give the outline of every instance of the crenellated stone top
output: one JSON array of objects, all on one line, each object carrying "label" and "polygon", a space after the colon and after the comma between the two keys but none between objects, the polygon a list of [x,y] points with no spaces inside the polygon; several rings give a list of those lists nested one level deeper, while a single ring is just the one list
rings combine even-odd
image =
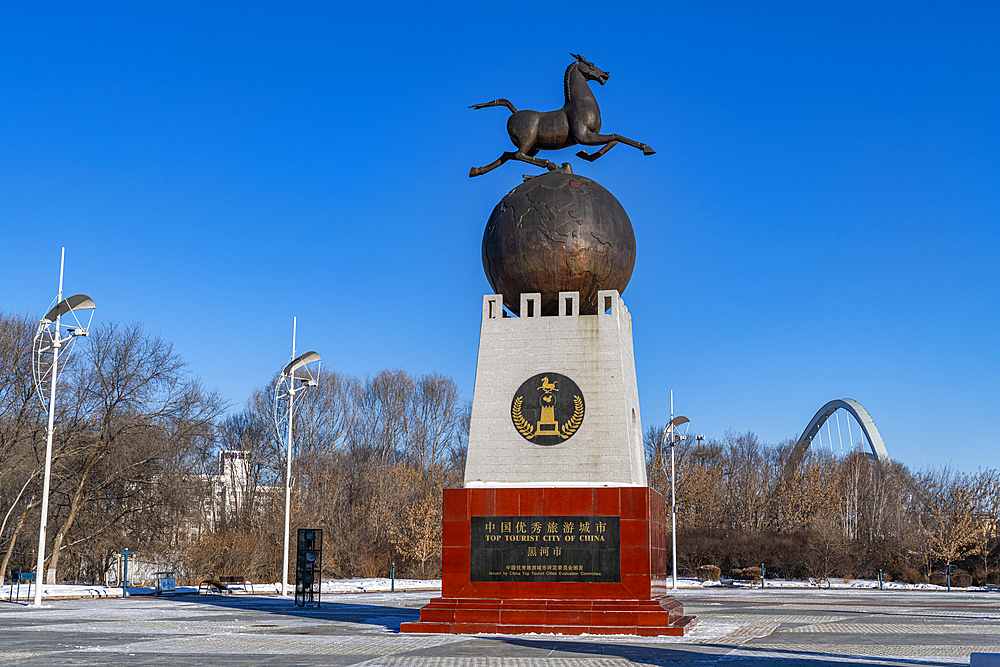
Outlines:
[{"label": "crenellated stone top", "polygon": [[550,321],[554,318],[595,318],[599,327],[615,325],[620,329],[631,331],[631,316],[618,290],[603,290],[598,292],[599,313],[595,315],[580,315],[579,291],[559,292],[558,305],[558,314],[543,316],[540,305],[542,301],[541,293],[520,293],[520,316],[509,315],[503,308],[503,296],[498,294],[484,295],[482,317],[484,327],[488,324],[515,327],[526,321],[542,320]]}]

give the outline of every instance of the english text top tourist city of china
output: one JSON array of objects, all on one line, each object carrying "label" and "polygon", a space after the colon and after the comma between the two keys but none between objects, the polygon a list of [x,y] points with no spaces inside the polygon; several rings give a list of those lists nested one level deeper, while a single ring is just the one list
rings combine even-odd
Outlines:
[{"label": "english text top tourist city of china", "polygon": [[620,582],[620,516],[473,516],[471,520],[471,581],[559,581]]}]

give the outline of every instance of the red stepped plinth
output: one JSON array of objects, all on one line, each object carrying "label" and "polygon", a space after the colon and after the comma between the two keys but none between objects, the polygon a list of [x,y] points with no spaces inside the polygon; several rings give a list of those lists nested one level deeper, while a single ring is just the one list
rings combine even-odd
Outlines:
[{"label": "red stepped plinth", "polygon": [[[681,603],[667,594],[665,503],[661,495],[647,487],[602,487],[594,488],[468,488],[444,490],[443,576],[441,596],[421,609],[419,621],[401,624],[401,632],[434,633],[523,633],[681,635],[695,623],[694,617],[684,615]],[[494,560],[489,567],[472,567],[473,532],[489,525],[502,538],[501,526],[516,534],[518,518],[524,519],[524,534],[531,535],[531,517],[548,518],[560,517],[559,526],[576,531],[579,525],[565,519],[578,516],[589,520],[584,524],[617,524],[619,544],[617,564],[578,566],[601,572],[579,572],[601,580],[581,581],[566,580],[574,576],[561,571],[529,572],[507,571],[508,575],[532,580],[481,580],[488,575],[507,578],[499,569],[522,567]],[[539,568],[575,567],[543,564]],[[477,549],[485,548],[477,541]]]}]

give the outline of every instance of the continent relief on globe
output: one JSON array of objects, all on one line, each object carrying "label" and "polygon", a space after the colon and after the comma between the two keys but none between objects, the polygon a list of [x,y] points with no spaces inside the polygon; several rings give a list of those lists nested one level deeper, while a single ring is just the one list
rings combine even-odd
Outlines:
[{"label": "continent relief on globe", "polygon": [[583,176],[558,172],[549,172],[527,180],[507,194],[495,207],[486,226],[482,246],[482,259],[488,280],[495,293],[503,295],[505,307],[519,315],[521,293],[541,293],[541,315],[558,315],[558,292],[580,292],[580,314],[597,314],[599,290],[624,292],[634,268],[636,245],[631,223],[624,209],[615,197],[598,183]]}]

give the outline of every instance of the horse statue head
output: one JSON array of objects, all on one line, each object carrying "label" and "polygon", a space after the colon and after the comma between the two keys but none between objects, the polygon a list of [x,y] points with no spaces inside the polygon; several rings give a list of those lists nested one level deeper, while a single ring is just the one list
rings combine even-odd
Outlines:
[{"label": "horse statue head", "polygon": [[599,69],[592,63],[588,61],[580,54],[569,54],[577,60],[577,70],[583,75],[586,80],[591,80],[596,81],[602,85],[608,80],[610,73]]}]

